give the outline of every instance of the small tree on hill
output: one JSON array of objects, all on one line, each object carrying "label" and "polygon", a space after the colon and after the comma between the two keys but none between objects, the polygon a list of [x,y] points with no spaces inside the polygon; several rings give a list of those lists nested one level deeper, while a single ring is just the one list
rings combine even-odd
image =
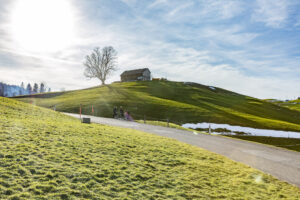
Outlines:
[{"label": "small tree on hill", "polygon": [[29,82],[26,88],[26,89],[28,93],[28,94],[32,94],[32,87],[30,83]]},{"label": "small tree on hill", "polygon": [[39,84],[35,83],[34,82],[33,93],[38,93],[38,85]]},{"label": "small tree on hill", "polygon": [[40,86],[40,93],[44,93],[45,91],[45,83],[41,83]]},{"label": "small tree on hill", "polygon": [[24,82],[22,82],[20,86],[19,93],[19,95],[23,95],[23,92],[25,88],[24,87]]},{"label": "small tree on hill", "polygon": [[0,96],[4,96],[4,84],[0,82]]},{"label": "small tree on hill", "polygon": [[110,47],[104,47],[101,51],[99,48],[95,48],[91,54],[86,56],[86,61],[84,62],[85,70],[84,75],[89,78],[97,78],[101,81],[102,85],[105,85],[105,82],[107,78],[112,72],[116,70],[116,66],[117,54],[113,47],[109,46]]}]

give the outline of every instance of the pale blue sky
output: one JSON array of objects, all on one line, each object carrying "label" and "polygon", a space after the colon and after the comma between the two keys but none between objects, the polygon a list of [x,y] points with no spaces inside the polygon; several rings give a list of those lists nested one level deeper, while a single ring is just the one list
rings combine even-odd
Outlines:
[{"label": "pale blue sky", "polygon": [[[142,67],[149,67],[155,77],[166,77],[171,80],[178,81],[192,81],[204,84],[216,86],[258,98],[272,98],[289,99],[300,96],[300,1],[294,0],[258,0],[254,1],[216,0],[86,0],[59,0],[51,10],[51,19],[45,18],[47,23],[52,23],[52,18],[64,19],[64,14],[72,13],[72,40],[65,45],[61,45],[66,39],[52,36],[62,34],[57,30],[48,35],[51,30],[46,33],[44,38],[36,38],[37,43],[35,49],[20,48],[12,31],[11,15],[15,12],[18,0],[0,0],[0,80],[14,84],[18,84],[22,81],[38,82],[45,81],[55,89],[77,89],[93,86],[101,83],[96,80],[86,80],[83,75],[84,68],[82,64],[84,57],[96,46],[103,47],[107,45],[113,45],[118,52],[119,58],[119,70],[110,78],[108,82],[119,80],[119,74],[124,70]],[[51,51],[44,52],[39,50],[45,39],[54,45],[49,46],[49,42],[44,45],[51,47]],[[60,40],[57,44],[60,48],[56,49],[55,40]],[[21,0],[31,3],[37,0]],[[59,7],[67,13],[59,13]],[[58,2],[67,2],[68,7]],[[35,27],[25,32],[34,31]],[[38,0],[46,2],[52,0]],[[68,36],[64,30],[64,35]]]}]

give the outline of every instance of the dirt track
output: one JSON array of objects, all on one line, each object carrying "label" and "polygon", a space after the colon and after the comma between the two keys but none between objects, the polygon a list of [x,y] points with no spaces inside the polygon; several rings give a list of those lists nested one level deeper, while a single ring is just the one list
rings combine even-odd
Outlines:
[{"label": "dirt track", "polygon": [[[179,141],[203,148],[227,157],[231,159],[248,165],[252,167],[274,176],[281,180],[288,182],[297,186],[300,188],[300,153],[278,148],[246,141],[217,136],[200,134],[196,135],[191,132],[182,130],[164,127],[150,125],[107,118],[88,116],[84,117],[90,117],[92,122],[102,124],[121,127],[134,129],[158,135],[175,139]],[[74,117],[79,118],[78,114],[66,114]]]}]

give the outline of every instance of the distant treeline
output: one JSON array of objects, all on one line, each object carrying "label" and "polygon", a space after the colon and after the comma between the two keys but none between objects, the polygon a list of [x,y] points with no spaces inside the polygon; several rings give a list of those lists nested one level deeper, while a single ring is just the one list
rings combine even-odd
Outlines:
[{"label": "distant treeline", "polygon": [[51,88],[47,88],[45,83],[41,83],[39,84],[35,83],[34,82],[33,87],[29,82],[25,88],[23,81],[20,86],[15,85],[11,85],[0,82],[0,96],[7,97],[11,97],[23,95],[29,95],[38,93],[51,92]]}]

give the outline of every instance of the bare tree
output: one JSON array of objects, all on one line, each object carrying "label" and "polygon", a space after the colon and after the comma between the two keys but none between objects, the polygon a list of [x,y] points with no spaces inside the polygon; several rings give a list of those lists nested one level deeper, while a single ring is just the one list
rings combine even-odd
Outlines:
[{"label": "bare tree", "polygon": [[109,46],[110,47],[104,47],[101,51],[98,47],[94,49],[91,55],[87,55],[84,64],[86,68],[85,69],[84,75],[89,78],[98,78],[102,83],[102,85],[105,85],[105,82],[107,78],[111,73],[117,69],[116,64],[117,57],[117,53],[113,47]]}]

